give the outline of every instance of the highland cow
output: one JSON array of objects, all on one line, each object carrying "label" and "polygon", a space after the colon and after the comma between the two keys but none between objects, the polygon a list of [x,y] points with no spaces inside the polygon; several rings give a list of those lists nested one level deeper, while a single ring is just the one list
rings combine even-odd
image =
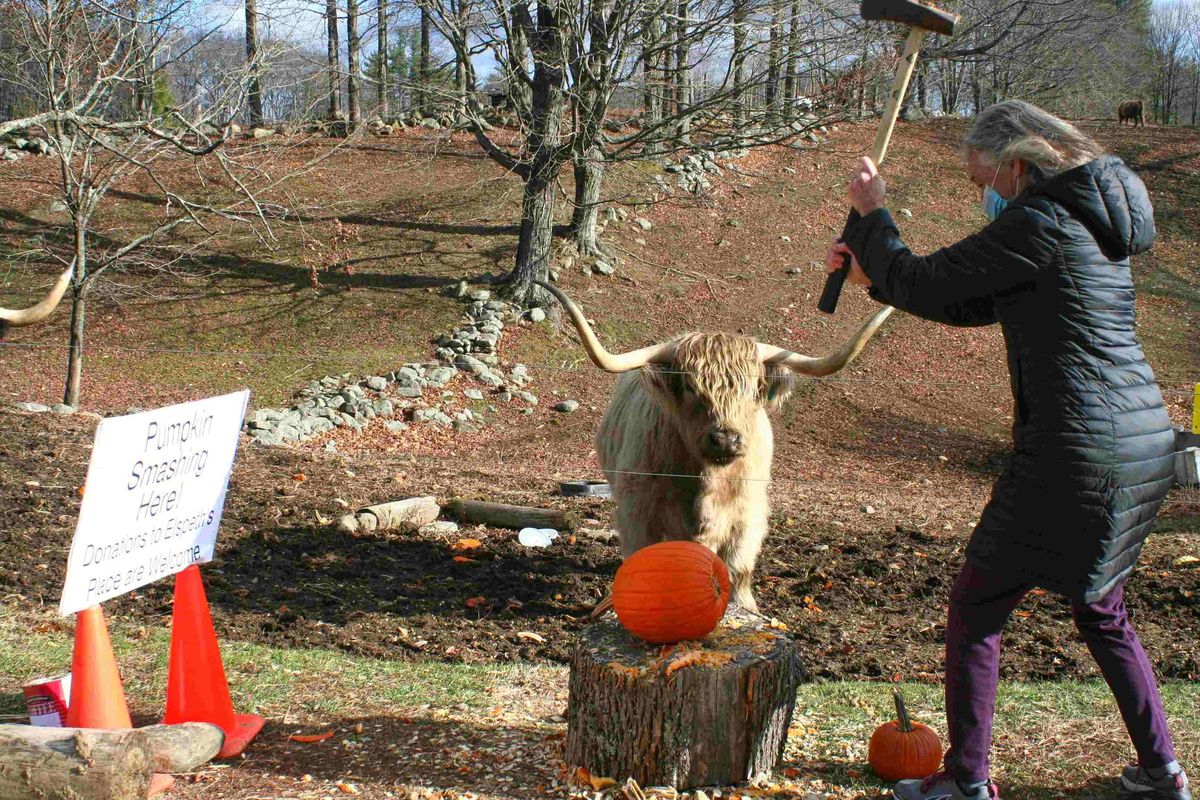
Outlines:
[{"label": "highland cow", "polygon": [[1118,110],[1119,124],[1124,124],[1127,120],[1132,122],[1135,127],[1145,125],[1144,104],[1140,99],[1135,101],[1127,101],[1120,104]]},{"label": "highland cow", "polygon": [[[744,336],[716,333],[691,333],[625,354],[608,354],[579,310],[563,292],[543,284],[564,306],[593,362],[603,370],[621,374],[597,434],[597,451],[616,503],[615,522],[624,559],[646,545],[667,540],[693,540],[704,544],[722,558],[731,573],[732,599],[751,612],[758,612],[751,590],[754,566],[767,531],[769,515],[768,490],[774,443],[768,413],[780,407],[792,389],[795,374],[824,377],[850,364],[892,311],[889,306],[876,313],[841,350],[822,358],[805,357]],[[597,617],[611,605],[607,597],[592,614]]]}]

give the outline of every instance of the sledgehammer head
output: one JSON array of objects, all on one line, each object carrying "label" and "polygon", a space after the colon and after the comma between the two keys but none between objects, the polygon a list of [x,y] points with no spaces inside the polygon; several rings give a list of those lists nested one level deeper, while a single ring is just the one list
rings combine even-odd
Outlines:
[{"label": "sledgehammer head", "polygon": [[913,0],[861,0],[861,15],[864,20],[881,20],[895,22],[906,26],[920,28],[931,32],[947,35],[953,34],[958,16]]}]

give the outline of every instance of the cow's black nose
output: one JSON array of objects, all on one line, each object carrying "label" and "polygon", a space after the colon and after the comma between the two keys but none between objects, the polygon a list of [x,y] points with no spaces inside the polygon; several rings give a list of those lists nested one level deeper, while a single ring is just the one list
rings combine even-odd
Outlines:
[{"label": "cow's black nose", "polygon": [[743,449],[743,437],[736,432],[719,429],[710,432],[708,436],[708,445],[711,453],[718,456],[727,457],[737,456],[741,454]]}]

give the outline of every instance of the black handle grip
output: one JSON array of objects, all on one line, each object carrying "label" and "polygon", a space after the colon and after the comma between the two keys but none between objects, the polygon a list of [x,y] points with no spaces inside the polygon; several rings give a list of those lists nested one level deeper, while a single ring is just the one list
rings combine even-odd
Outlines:
[{"label": "black handle grip", "polygon": [[[842,289],[849,272],[850,264],[850,256],[846,255],[842,267],[828,275],[823,291],[818,303],[818,309],[823,312],[829,314],[835,313]],[[859,220],[860,216],[855,209],[851,209],[841,237],[843,240],[848,229]]]}]

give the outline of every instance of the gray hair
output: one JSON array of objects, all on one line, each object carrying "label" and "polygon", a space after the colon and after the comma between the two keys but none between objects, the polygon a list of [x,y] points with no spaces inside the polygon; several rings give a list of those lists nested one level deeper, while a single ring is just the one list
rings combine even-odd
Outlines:
[{"label": "gray hair", "polygon": [[977,115],[963,142],[964,147],[981,153],[997,164],[1006,160],[1019,159],[1030,165],[1034,183],[1039,183],[1060,173],[1082,165],[1104,154],[1103,148],[1090,137],[1071,124],[1029,103],[1018,100],[1008,100],[991,105]]}]

